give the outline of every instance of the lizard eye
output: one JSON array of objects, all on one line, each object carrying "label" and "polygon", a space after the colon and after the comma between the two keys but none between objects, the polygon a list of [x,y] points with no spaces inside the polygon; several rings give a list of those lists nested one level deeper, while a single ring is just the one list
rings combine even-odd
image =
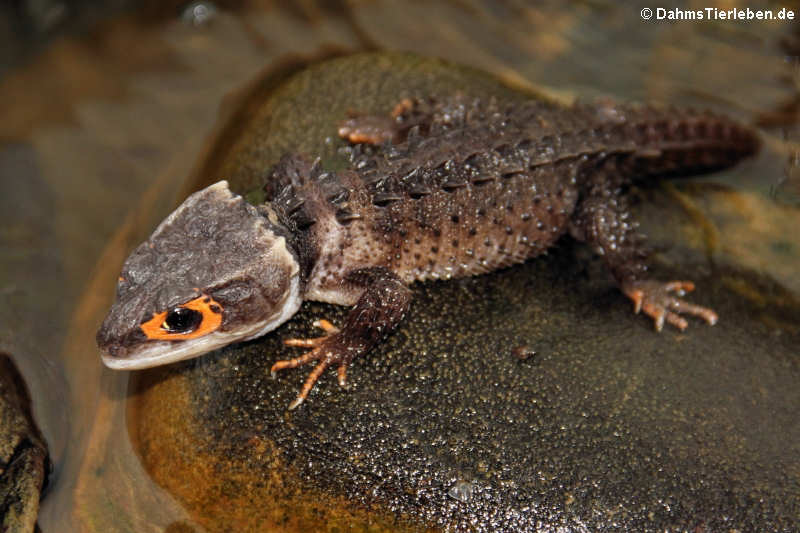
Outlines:
[{"label": "lizard eye", "polygon": [[202,321],[203,317],[202,312],[184,307],[176,307],[167,313],[166,319],[162,323],[161,328],[171,333],[188,333],[195,330]]},{"label": "lizard eye", "polygon": [[223,309],[220,304],[207,295],[201,296],[165,311],[153,314],[151,318],[144,321],[140,326],[141,331],[145,334],[148,339],[157,340],[169,340],[174,341],[191,339],[201,337],[216,330],[221,326]]}]

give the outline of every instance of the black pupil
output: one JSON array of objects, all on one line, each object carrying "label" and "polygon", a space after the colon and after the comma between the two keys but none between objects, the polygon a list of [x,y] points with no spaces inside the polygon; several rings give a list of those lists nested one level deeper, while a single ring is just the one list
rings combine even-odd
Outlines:
[{"label": "black pupil", "polygon": [[169,332],[185,333],[193,331],[199,325],[202,320],[202,313],[191,309],[178,307],[171,310],[167,315],[164,325]]}]

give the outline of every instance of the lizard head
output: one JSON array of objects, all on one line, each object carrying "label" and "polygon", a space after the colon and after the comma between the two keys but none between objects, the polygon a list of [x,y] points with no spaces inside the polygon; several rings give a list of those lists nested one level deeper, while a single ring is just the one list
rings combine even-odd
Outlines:
[{"label": "lizard head", "polygon": [[134,250],[124,264],[118,282],[115,302],[97,334],[97,342],[106,366],[116,369],[139,369],[191,358],[232,343],[257,337],[277,327],[296,312],[301,302],[298,260],[287,246],[285,229],[267,207],[263,213],[229,190],[227,182],[222,181],[191,196],[158,226],[149,239]]}]

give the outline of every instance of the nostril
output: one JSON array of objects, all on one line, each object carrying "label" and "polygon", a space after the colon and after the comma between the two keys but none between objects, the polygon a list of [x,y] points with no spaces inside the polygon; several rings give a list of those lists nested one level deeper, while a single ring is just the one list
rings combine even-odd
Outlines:
[{"label": "nostril", "polygon": [[105,338],[101,339],[98,335],[98,347],[109,356],[116,358],[124,358],[127,354],[127,349],[119,344],[114,342],[110,339]]},{"label": "nostril", "polygon": [[109,346],[105,349],[111,356],[116,357],[120,357],[124,355],[125,350],[120,346],[116,345],[117,346]]}]

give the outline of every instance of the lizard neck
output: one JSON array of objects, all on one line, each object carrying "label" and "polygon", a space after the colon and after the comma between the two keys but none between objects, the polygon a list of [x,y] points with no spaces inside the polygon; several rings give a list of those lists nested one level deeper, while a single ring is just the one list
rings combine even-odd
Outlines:
[{"label": "lizard neck", "polygon": [[319,248],[316,244],[312,230],[313,224],[303,224],[294,217],[289,216],[280,206],[272,202],[266,202],[258,207],[260,213],[269,220],[272,231],[276,234],[285,238],[287,248],[299,265],[300,294],[304,293],[311,274],[319,256]]}]

